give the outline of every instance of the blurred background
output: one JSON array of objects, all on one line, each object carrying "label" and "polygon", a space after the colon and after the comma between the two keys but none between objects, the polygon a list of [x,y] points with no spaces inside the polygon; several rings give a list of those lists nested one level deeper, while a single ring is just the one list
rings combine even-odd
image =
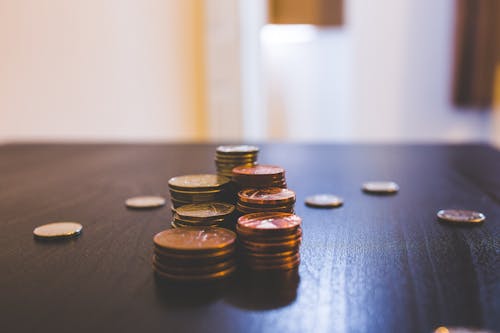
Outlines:
[{"label": "blurred background", "polygon": [[486,142],[500,146],[500,1],[490,0],[166,0],[0,0],[0,142],[81,142],[246,141],[284,140],[330,142]]}]

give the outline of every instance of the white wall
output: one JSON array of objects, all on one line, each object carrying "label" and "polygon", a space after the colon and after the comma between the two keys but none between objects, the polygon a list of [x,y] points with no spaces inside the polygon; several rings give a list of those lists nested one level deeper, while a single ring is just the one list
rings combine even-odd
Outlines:
[{"label": "white wall", "polygon": [[268,132],[266,137],[319,141],[337,140],[350,141],[396,142],[403,141],[436,141],[457,142],[473,140],[494,141],[500,134],[494,130],[492,113],[473,110],[457,110],[451,102],[452,62],[454,31],[454,0],[379,0],[375,1],[355,0],[346,0],[346,25],[340,28],[320,29],[304,27],[302,33],[282,31],[277,33],[275,27],[265,27],[262,34],[266,78],[269,86],[268,113]]},{"label": "white wall", "polygon": [[201,138],[204,134],[201,113],[201,92],[200,65],[202,60],[201,43],[201,1],[190,0],[0,0],[0,139],[7,140],[166,140],[170,139],[185,140]]}]

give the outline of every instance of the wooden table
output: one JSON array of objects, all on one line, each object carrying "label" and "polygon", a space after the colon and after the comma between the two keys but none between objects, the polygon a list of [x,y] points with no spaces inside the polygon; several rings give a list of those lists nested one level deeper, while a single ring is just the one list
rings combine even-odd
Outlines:
[{"label": "wooden table", "polygon": [[[447,146],[443,145],[323,145],[277,144],[261,145],[260,161],[285,167],[290,188],[297,192],[296,213],[303,217],[302,262],[298,273],[282,280],[241,275],[221,286],[205,287],[171,287],[155,280],[151,267],[152,235],[170,226],[170,206],[148,211],[127,210],[123,205],[126,198],[144,193],[168,196],[167,179],[176,175],[214,171],[214,145],[8,145],[0,147],[0,305],[0,332],[364,332],[430,332],[439,325],[471,326],[500,330],[499,204],[500,200],[500,153],[491,147],[480,145]],[[32,231],[37,225],[60,220],[80,221],[85,227],[81,238],[60,242],[41,242],[33,239]],[[440,208],[459,208],[479,210],[487,215],[487,222],[477,227],[454,227],[437,222],[435,214]],[[303,203],[306,195],[330,191],[345,198],[345,207],[329,210],[307,208]],[[380,179],[395,180],[402,189],[394,196],[365,195],[360,189],[361,182]]]}]

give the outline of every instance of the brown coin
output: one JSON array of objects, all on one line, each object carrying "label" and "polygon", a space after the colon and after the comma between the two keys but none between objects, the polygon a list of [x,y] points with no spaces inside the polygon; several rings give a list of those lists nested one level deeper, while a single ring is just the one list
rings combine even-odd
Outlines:
[{"label": "brown coin", "polygon": [[222,154],[228,154],[232,155],[239,154],[255,154],[259,152],[259,148],[257,146],[249,145],[225,145],[217,147],[216,152]]},{"label": "brown coin", "polygon": [[302,229],[298,228],[295,233],[287,235],[282,236],[282,235],[269,237],[268,235],[263,236],[258,234],[246,233],[237,226],[236,229],[238,235],[241,240],[245,240],[255,242],[263,243],[270,242],[270,243],[277,242],[284,242],[296,240],[302,237]]},{"label": "brown coin", "polygon": [[193,265],[184,265],[172,261],[166,262],[155,256],[153,256],[152,262],[156,270],[164,272],[173,274],[182,273],[191,275],[192,274],[202,274],[213,273],[225,270],[234,266],[235,264],[235,259],[233,258],[220,262],[212,263],[208,263]]},{"label": "brown coin", "polygon": [[284,257],[267,258],[246,256],[243,256],[242,261],[248,264],[259,265],[281,265],[293,263],[300,259],[300,255],[299,252],[294,252],[292,255]]},{"label": "brown coin", "polygon": [[276,176],[283,175],[286,171],[282,168],[277,166],[269,165],[256,165],[258,166],[248,167],[245,166],[233,168],[233,174],[237,175],[250,176]]},{"label": "brown coin", "polygon": [[191,204],[180,207],[176,209],[177,214],[179,217],[193,220],[197,219],[201,219],[214,218],[226,216],[232,213],[235,209],[234,205],[222,202],[208,202],[210,203]]},{"label": "brown coin", "polygon": [[290,250],[292,251],[277,252],[269,253],[253,252],[245,251],[247,252],[242,252],[242,255],[248,258],[248,257],[264,259],[274,259],[293,256],[294,255],[299,252],[295,250]]},{"label": "brown coin", "polygon": [[192,275],[180,274],[173,274],[159,271],[153,266],[154,271],[160,278],[164,278],[170,280],[177,281],[190,282],[213,281],[226,278],[232,275],[236,270],[236,265],[226,270],[214,273],[206,274],[196,274]]},{"label": "brown coin", "polygon": [[189,252],[174,252],[160,248],[155,245],[154,250],[155,255],[165,262],[169,261],[182,262],[187,263],[185,264],[204,262],[212,262],[223,261],[235,255],[236,246],[234,243],[233,245],[225,248],[221,250],[212,252],[205,253]]},{"label": "brown coin", "polygon": [[437,215],[438,219],[444,222],[454,223],[461,224],[479,224],[485,221],[486,218],[484,214],[479,212],[467,210],[460,210],[448,209],[446,210],[442,210],[438,211]]},{"label": "brown coin", "polygon": [[239,192],[238,195],[239,200],[246,203],[255,204],[283,204],[293,202],[295,202],[295,194],[292,190],[274,187],[269,188],[257,189],[245,189]]},{"label": "brown coin", "polygon": [[302,238],[298,238],[298,239],[290,241],[272,243],[256,242],[244,240],[241,239],[239,242],[245,249],[250,251],[270,253],[273,252],[283,252],[299,248],[301,243]]},{"label": "brown coin", "polygon": [[219,189],[223,186],[230,182],[229,178],[213,174],[198,174],[194,175],[189,175],[174,177],[169,180],[168,183],[170,187],[177,190],[186,191],[215,190]]},{"label": "brown coin", "polygon": [[155,245],[160,248],[167,251],[182,252],[217,252],[234,244],[236,239],[236,234],[229,230],[221,228],[207,227],[191,227],[189,228],[181,228],[165,230],[155,235],[153,240]]},{"label": "brown coin", "polygon": [[436,333],[493,333],[495,332],[485,329],[476,328],[464,327],[450,327],[440,326],[433,332]]},{"label": "brown coin", "polygon": [[307,206],[321,208],[334,208],[339,207],[343,205],[343,199],[337,196],[329,194],[317,194],[319,195],[314,195],[306,198],[305,202]]},{"label": "brown coin", "polygon": [[265,212],[261,213],[254,213],[245,215],[239,218],[237,223],[238,227],[246,232],[255,233],[271,233],[287,234],[294,233],[301,225],[302,219],[298,216],[290,213],[274,212]]},{"label": "brown coin", "polygon": [[299,266],[300,264],[300,258],[295,261],[296,262],[282,264],[274,265],[275,264],[267,265],[259,264],[247,263],[247,266],[254,270],[270,271],[271,270],[290,270],[295,268]]}]

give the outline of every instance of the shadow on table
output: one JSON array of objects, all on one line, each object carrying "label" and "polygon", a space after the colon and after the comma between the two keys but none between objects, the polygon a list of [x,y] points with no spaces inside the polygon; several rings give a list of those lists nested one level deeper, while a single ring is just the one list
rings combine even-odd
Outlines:
[{"label": "shadow on table", "polygon": [[230,304],[243,309],[254,310],[266,310],[279,308],[290,304],[297,298],[297,291],[300,281],[298,269],[288,271],[268,273],[260,273],[249,271],[239,271],[237,275],[229,286],[224,300]]}]

